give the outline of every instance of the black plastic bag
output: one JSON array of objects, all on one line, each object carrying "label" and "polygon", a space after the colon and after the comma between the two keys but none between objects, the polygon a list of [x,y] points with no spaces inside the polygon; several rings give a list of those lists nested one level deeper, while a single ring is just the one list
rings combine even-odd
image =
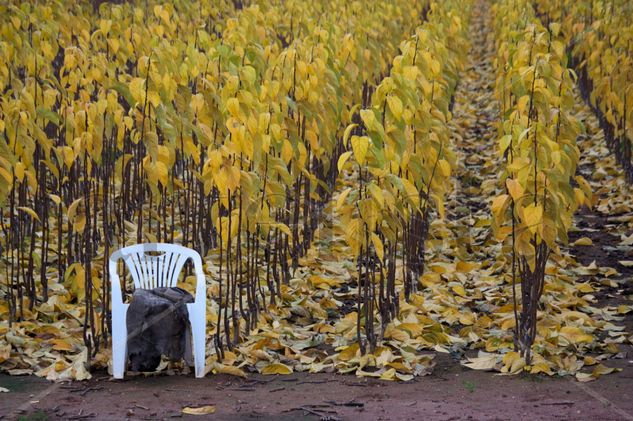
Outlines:
[{"label": "black plastic bag", "polygon": [[187,364],[192,365],[191,330],[186,303],[193,303],[193,298],[191,294],[179,287],[169,288],[162,287],[153,289],[136,289],[133,294],[126,318],[128,333],[128,352],[129,370],[134,371],[153,371],[159,366],[162,354],[174,361],[184,358]]}]

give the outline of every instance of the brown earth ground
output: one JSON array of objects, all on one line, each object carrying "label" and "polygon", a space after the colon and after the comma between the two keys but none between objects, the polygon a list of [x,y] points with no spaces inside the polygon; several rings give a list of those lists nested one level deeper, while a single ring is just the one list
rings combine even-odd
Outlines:
[{"label": "brown earth ground", "polygon": [[196,417],[181,414],[182,408],[215,405],[217,413],[205,417],[221,420],[254,419],[292,420],[297,419],[331,419],[406,420],[423,418],[433,420],[472,419],[476,420],[535,419],[566,419],[611,420],[633,419],[633,401],[631,393],[633,374],[633,361],[621,360],[622,372],[602,377],[593,383],[580,383],[572,379],[535,376],[503,376],[463,368],[449,358],[439,358],[432,375],[404,383],[395,383],[335,374],[296,374],[276,377],[253,375],[246,379],[222,375],[210,375],[202,379],[185,376],[137,377],[115,382],[104,372],[87,382],[52,384],[36,377],[0,377],[0,384],[12,392],[0,394],[0,413],[5,419],[42,420],[96,419],[101,420],[129,419],[134,420],[186,418]]}]

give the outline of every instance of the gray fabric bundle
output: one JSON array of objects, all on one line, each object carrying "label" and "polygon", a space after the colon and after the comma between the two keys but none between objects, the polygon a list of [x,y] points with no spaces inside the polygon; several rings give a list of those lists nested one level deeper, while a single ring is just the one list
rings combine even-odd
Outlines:
[{"label": "gray fabric bundle", "polygon": [[136,289],[133,294],[126,318],[128,333],[128,353],[129,369],[133,371],[153,371],[159,366],[162,354],[174,361],[184,358],[187,364],[192,365],[191,329],[186,304],[194,302],[191,294],[179,287],[167,288],[162,287],[151,289]]}]

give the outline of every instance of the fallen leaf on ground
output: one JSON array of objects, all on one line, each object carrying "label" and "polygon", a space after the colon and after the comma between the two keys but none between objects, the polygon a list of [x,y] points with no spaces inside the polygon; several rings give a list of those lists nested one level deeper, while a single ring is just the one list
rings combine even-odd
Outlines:
[{"label": "fallen leaf on ground", "polygon": [[461,364],[469,368],[477,370],[482,370],[486,371],[495,370],[496,365],[499,363],[502,357],[498,354],[491,354],[480,352],[479,356],[474,358],[467,358],[466,362],[462,362]]},{"label": "fallen leaf on ground", "polygon": [[291,368],[284,364],[280,363],[274,363],[268,365],[261,370],[261,373],[267,375],[280,374],[285,375],[290,374],[294,371]]},{"label": "fallen leaf on ground", "polygon": [[588,237],[583,237],[578,239],[571,245],[576,246],[589,246],[593,244],[593,241]]},{"label": "fallen leaf on ground", "polygon": [[216,409],[215,405],[206,405],[208,406],[194,407],[185,407],[181,410],[183,414],[192,415],[206,415],[215,413]]},{"label": "fallen leaf on ground", "polygon": [[577,380],[581,382],[587,382],[592,381],[597,379],[601,376],[605,374],[609,374],[614,372],[621,371],[621,369],[611,367],[607,367],[602,364],[598,364],[592,371],[591,373],[584,373],[580,372],[576,374]]}]

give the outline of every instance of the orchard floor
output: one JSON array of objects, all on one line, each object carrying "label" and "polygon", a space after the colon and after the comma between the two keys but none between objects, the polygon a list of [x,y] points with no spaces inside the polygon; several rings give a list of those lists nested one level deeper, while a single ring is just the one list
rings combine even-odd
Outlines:
[{"label": "orchard floor", "polygon": [[[127,419],[131,420],[189,418],[286,420],[305,419],[350,419],[386,420],[426,419],[435,420],[473,419],[477,420],[538,419],[571,419],[614,420],[633,419],[633,351],[629,350],[628,357],[612,364],[624,368],[621,372],[602,377],[592,383],[580,383],[570,378],[550,378],[538,376],[504,376],[463,368],[448,357],[438,355],[434,373],[403,384],[336,374],[315,374],[297,373],[287,376],[252,375],[245,379],[223,375],[209,375],[201,380],[186,376],[135,377],[116,382],[104,373],[97,373],[91,381],[54,384],[35,377],[18,377],[0,376],[0,385],[11,390],[0,395],[0,412],[5,419],[44,420],[96,419],[101,420]],[[217,413],[205,417],[182,415],[182,407],[196,407],[214,404]]]}]

